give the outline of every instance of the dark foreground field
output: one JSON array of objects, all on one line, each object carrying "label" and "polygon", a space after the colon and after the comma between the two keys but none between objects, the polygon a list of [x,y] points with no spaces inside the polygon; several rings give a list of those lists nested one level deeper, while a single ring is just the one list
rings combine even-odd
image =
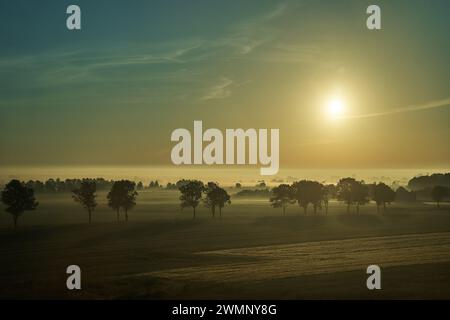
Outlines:
[{"label": "dark foreground field", "polygon": [[[450,298],[450,207],[446,204],[439,209],[431,204],[393,204],[386,213],[377,214],[376,208],[372,205],[362,207],[359,214],[352,212],[348,215],[343,205],[331,202],[328,217],[324,213],[303,215],[298,207],[292,205],[284,217],[265,200],[233,200],[232,205],[224,210],[224,219],[212,219],[204,208],[199,208],[197,220],[191,220],[191,210],[180,211],[177,201],[178,193],[172,190],[140,193],[137,207],[132,211],[128,223],[115,221],[115,213],[106,207],[103,200],[104,194],[99,194],[100,206],[94,213],[92,225],[87,224],[87,214],[71,200],[69,194],[37,196],[41,204],[37,211],[25,214],[20,220],[18,230],[13,230],[11,217],[2,211],[0,221],[0,298],[92,298],[96,299],[125,298],[151,298],[155,299],[184,298],[273,298],[277,299],[316,298]],[[82,268],[82,290],[74,293],[66,289],[66,267],[73,263]],[[369,291],[366,287],[366,266],[377,263],[382,269],[382,291]]]}]

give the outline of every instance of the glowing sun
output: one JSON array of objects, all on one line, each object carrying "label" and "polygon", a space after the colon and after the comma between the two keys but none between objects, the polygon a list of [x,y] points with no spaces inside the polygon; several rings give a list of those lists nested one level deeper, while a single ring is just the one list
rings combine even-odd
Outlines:
[{"label": "glowing sun", "polygon": [[330,100],[329,100],[327,104],[326,111],[328,115],[331,119],[337,119],[343,116],[345,111],[345,105],[343,101],[339,98],[334,98]]}]

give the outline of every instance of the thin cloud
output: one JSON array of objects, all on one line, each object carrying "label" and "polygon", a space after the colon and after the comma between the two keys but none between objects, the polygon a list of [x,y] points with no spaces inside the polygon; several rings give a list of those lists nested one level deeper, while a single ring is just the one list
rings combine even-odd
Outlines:
[{"label": "thin cloud", "polygon": [[200,101],[204,101],[216,99],[223,99],[227,98],[231,95],[233,90],[246,85],[250,84],[253,80],[246,80],[239,82],[233,80],[225,77],[223,77],[218,84],[210,88],[208,92],[204,96],[199,99]]},{"label": "thin cloud", "polygon": [[[193,63],[214,58],[218,56],[238,57],[248,55],[260,46],[272,39],[274,30],[267,25],[273,20],[282,17],[287,10],[287,4],[280,4],[270,11],[262,15],[237,24],[220,37],[213,39],[181,39],[169,42],[152,44],[141,48],[132,47],[124,52],[122,49],[113,48],[109,51],[85,50],[74,52],[48,52],[40,54],[9,57],[0,57],[0,70],[23,69],[33,68],[37,71],[35,77],[36,82],[50,85],[54,84],[58,85],[67,83],[109,80],[100,75],[105,70],[138,66],[147,66],[165,64],[176,65]],[[226,95],[226,89],[221,95]]]},{"label": "thin cloud", "polygon": [[229,97],[231,94],[231,88],[230,88],[233,83],[233,80],[226,78],[222,78],[219,84],[216,85],[212,87],[206,95],[200,99],[204,101],[208,100],[217,99],[223,99]]},{"label": "thin cloud", "polygon": [[259,52],[251,57],[252,60],[257,61],[271,63],[291,63],[295,64],[299,63],[312,64],[324,64],[324,57],[323,50],[316,45],[310,44],[294,44],[277,44],[270,47],[263,51]]},{"label": "thin cloud", "polygon": [[344,116],[341,118],[351,119],[370,118],[390,115],[403,113],[408,112],[424,110],[432,109],[437,108],[446,107],[450,105],[450,98],[446,98],[448,99],[438,100],[433,101],[423,104],[419,105],[415,105],[402,108],[398,108],[390,111],[374,113],[358,115],[352,115]]},{"label": "thin cloud", "polygon": [[272,10],[262,15],[238,24],[232,27],[227,35],[210,43],[211,47],[228,47],[233,49],[236,57],[248,55],[258,47],[276,38],[277,30],[269,25],[271,21],[281,18],[288,10],[288,3],[281,3]]}]

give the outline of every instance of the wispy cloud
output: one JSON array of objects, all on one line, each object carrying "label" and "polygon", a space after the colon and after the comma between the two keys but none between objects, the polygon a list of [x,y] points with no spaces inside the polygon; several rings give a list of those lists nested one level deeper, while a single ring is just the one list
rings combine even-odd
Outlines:
[{"label": "wispy cloud", "polygon": [[270,25],[271,22],[282,17],[288,10],[288,3],[285,2],[280,4],[271,10],[261,15],[245,21],[231,27],[228,33],[224,34],[221,38],[211,41],[207,44],[212,48],[216,47],[227,47],[232,49],[231,54],[236,57],[245,56],[249,54],[262,45],[276,39],[276,37],[278,30]]},{"label": "wispy cloud", "polygon": [[268,63],[289,63],[296,64],[300,63],[309,64],[326,64],[326,60],[322,49],[316,45],[312,44],[287,44],[281,43],[279,44],[275,44],[269,47],[264,50],[254,54],[251,58],[254,61],[258,61]]},{"label": "wispy cloud", "polygon": [[436,108],[446,107],[450,106],[450,98],[440,100],[436,100],[426,103],[420,105],[416,105],[400,108],[395,109],[383,112],[371,113],[367,114],[355,115],[351,115],[343,116],[343,118],[351,119],[368,118],[386,116],[390,115],[416,111],[433,109]]},{"label": "wispy cloud", "polygon": [[[195,56],[194,51],[202,47],[203,41],[193,39],[166,43],[153,44],[142,47],[129,47],[125,50],[115,50],[103,51],[99,49],[90,49],[73,52],[59,51],[0,58],[0,72],[11,75],[8,85],[4,87],[2,91],[21,92],[15,96],[23,96],[22,92],[27,88],[51,89],[76,85],[86,86],[99,83],[104,86],[109,84],[121,86],[133,83],[145,86],[152,82],[160,81],[161,85],[171,82],[175,85],[188,80],[191,84],[193,79],[200,73],[187,65]],[[28,90],[26,95],[32,91]]]},{"label": "wispy cloud", "polygon": [[[228,74],[211,86],[211,79],[215,79],[223,71],[223,62],[228,62],[234,59],[249,59],[262,62],[278,62],[282,60],[297,62],[301,60],[313,60],[319,50],[314,47],[277,46],[277,37],[281,31],[276,26],[276,21],[283,18],[295,4],[288,2],[284,2],[264,12],[230,26],[221,34],[215,37],[185,38],[147,44],[135,43],[128,46],[103,48],[98,46],[77,51],[45,52],[20,56],[0,57],[0,72],[13,75],[0,93],[18,101],[18,97],[25,101],[30,100],[36,101],[36,96],[46,91],[55,92],[76,88],[81,95],[85,91],[81,90],[98,84],[104,90],[120,92],[132,87],[137,100],[148,99],[147,93],[142,99],[138,90],[158,87],[158,90],[151,90],[151,95],[172,97],[186,95],[188,90],[195,101],[203,101],[228,98],[237,87],[249,82],[233,73],[233,67],[227,69]],[[92,92],[88,90],[90,96],[103,95],[102,89]],[[205,66],[215,62],[219,66],[217,71]]]},{"label": "wispy cloud", "polygon": [[204,101],[218,99],[223,99],[227,98],[232,95],[233,90],[246,85],[252,82],[251,80],[247,80],[238,82],[226,77],[222,77],[217,84],[213,86],[208,89],[206,94],[202,96],[199,100]]},{"label": "wispy cloud", "polygon": [[233,83],[233,80],[226,78],[222,78],[219,83],[210,88],[209,92],[204,96],[199,100],[201,100],[205,101],[206,100],[219,99],[223,99],[229,97],[231,94],[231,87]]}]

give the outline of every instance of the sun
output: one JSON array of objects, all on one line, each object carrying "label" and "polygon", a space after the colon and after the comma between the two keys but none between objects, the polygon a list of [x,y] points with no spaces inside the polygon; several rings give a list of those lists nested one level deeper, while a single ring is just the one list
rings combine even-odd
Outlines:
[{"label": "sun", "polygon": [[342,99],[338,98],[334,98],[329,100],[327,104],[326,111],[330,119],[337,119],[343,116],[343,115],[345,111],[345,105]]}]

